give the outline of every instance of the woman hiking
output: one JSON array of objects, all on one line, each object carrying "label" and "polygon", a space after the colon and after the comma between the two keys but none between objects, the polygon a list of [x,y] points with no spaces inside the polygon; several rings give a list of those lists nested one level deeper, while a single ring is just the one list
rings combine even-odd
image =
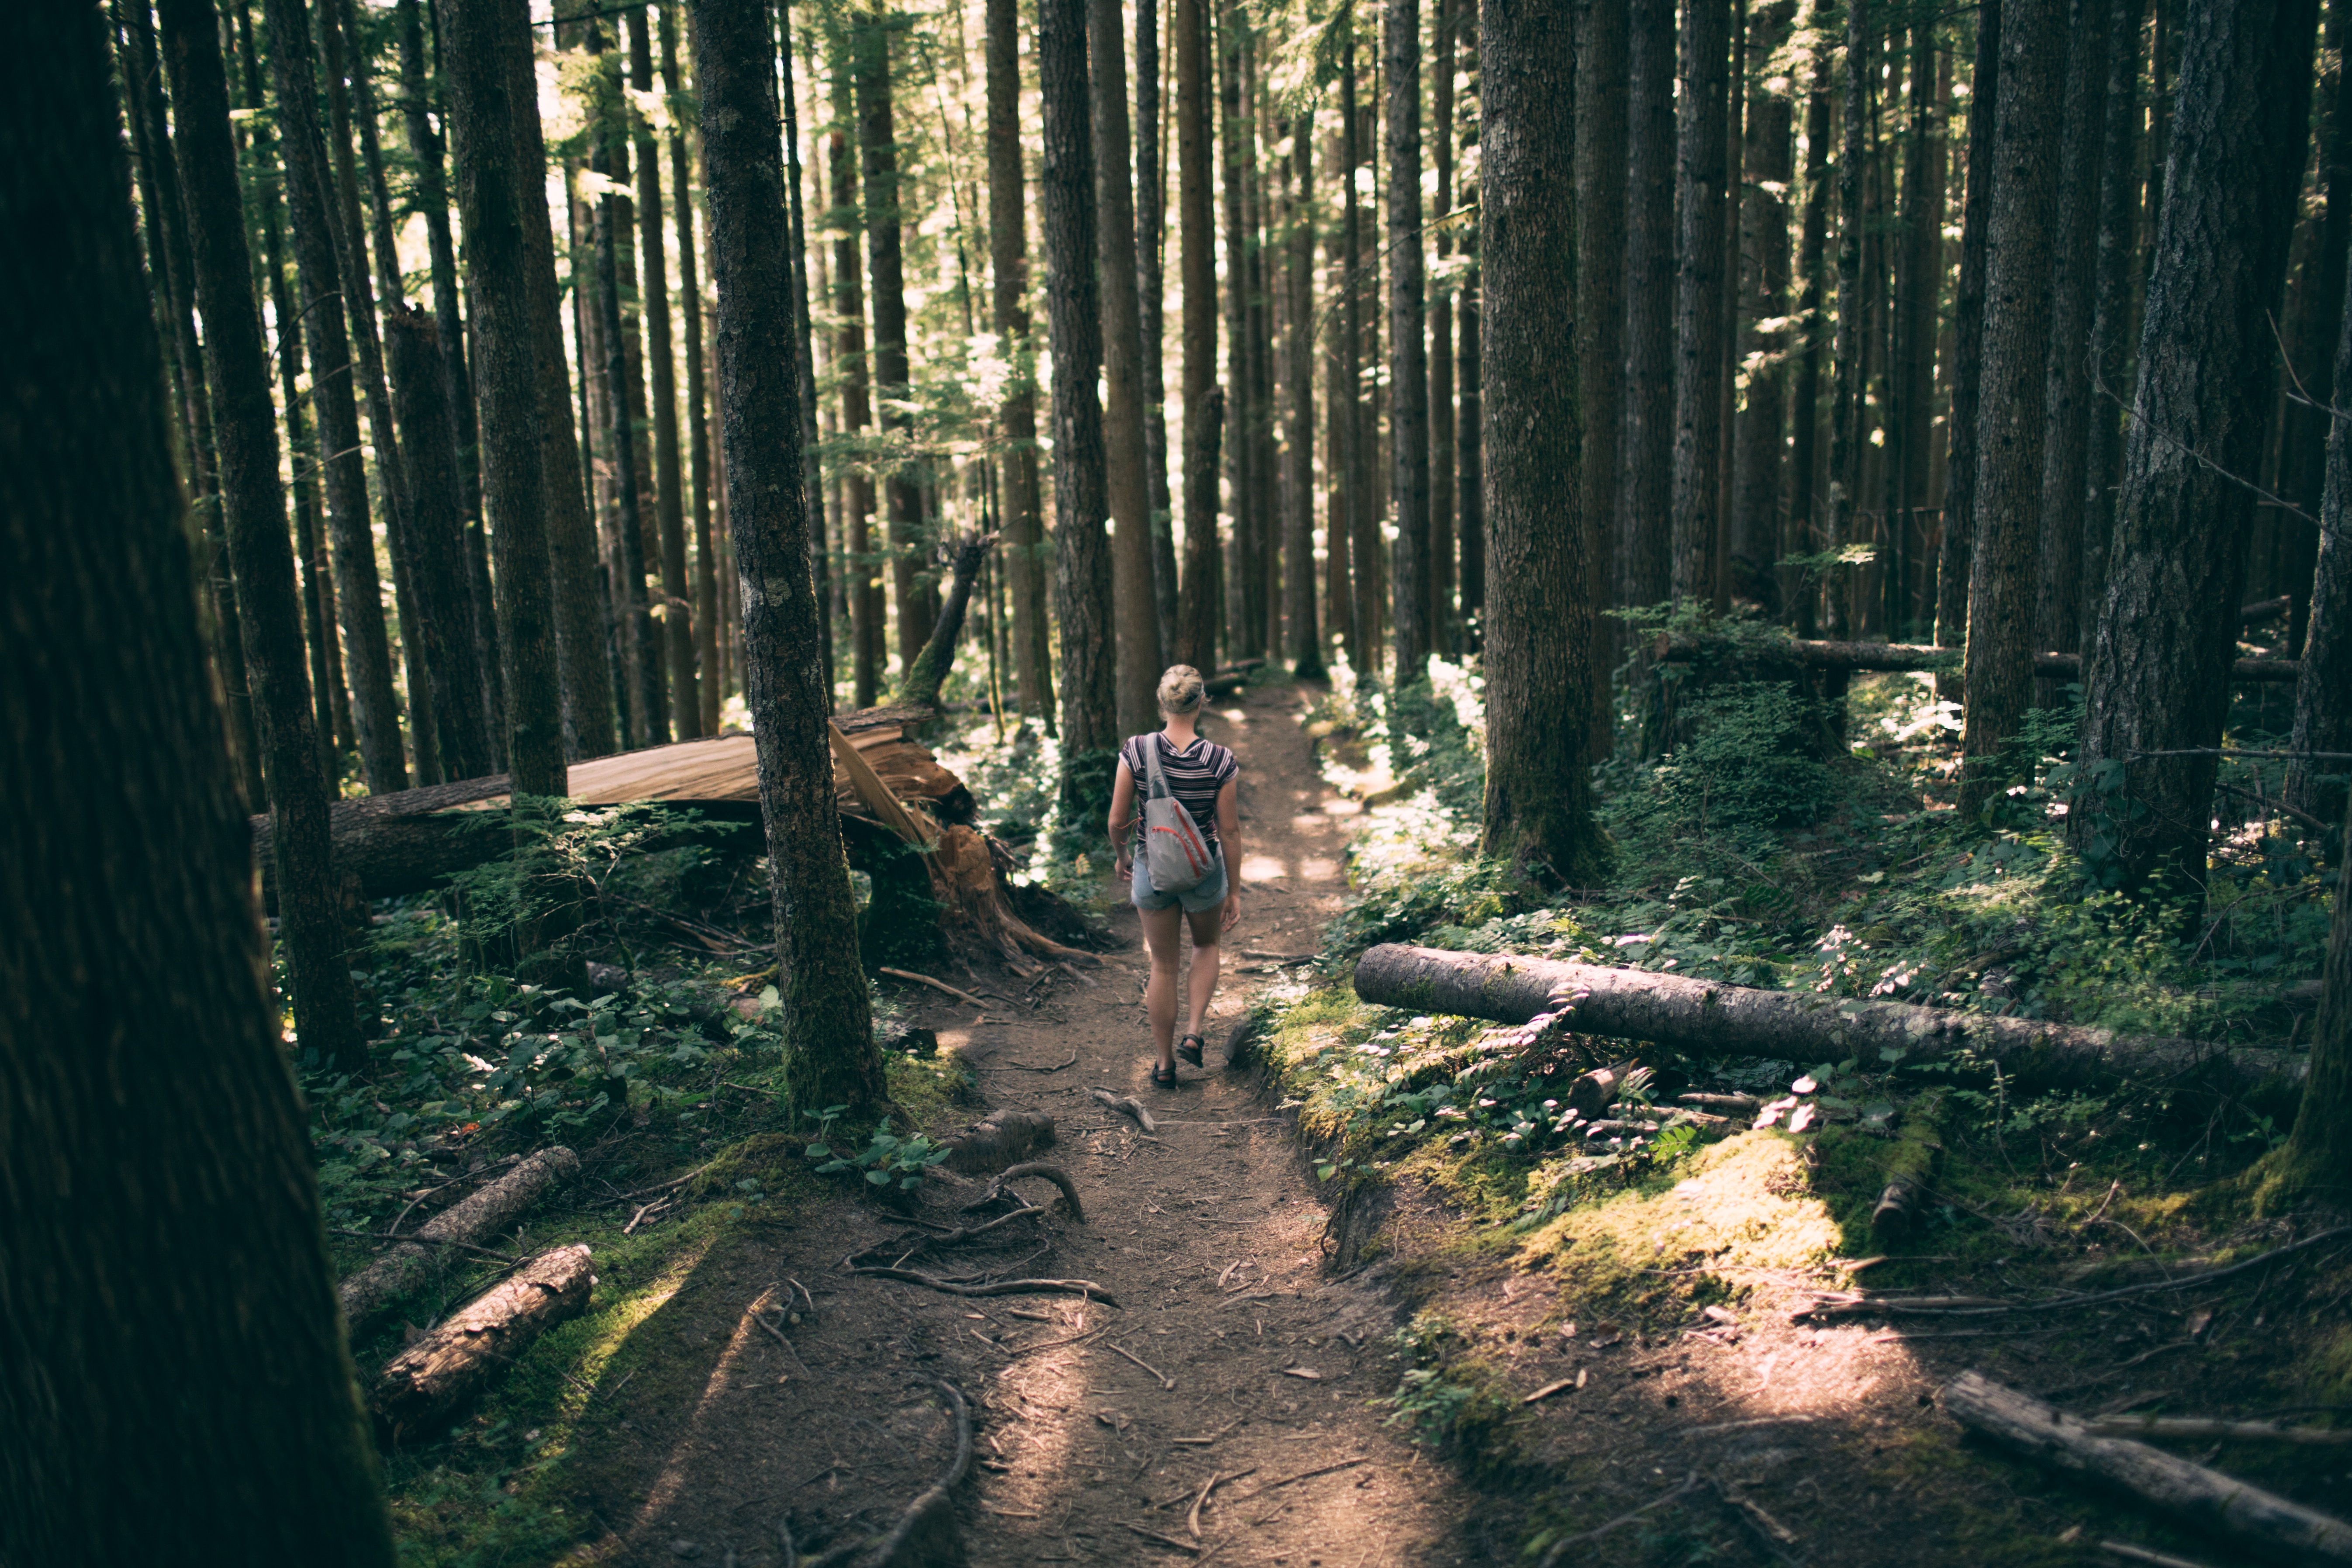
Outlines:
[{"label": "woman hiking", "polygon": [[[1162,674],[1156,693],[1164,730],[1129,738],[1120,750],[1108,819],[1109,837],[1118,847],[1117,874],[1130,880],[1130,899],[1139,911],[1151,965],[1146,1002],[1157,1054],[1151,1081],[1161,1088],[1176,1084],[1176,1059],[1202,1067],[1204,1020],[1219,979],[1221,935],[1240,919],[1240,900],[1229,868],[1240,853],[1237,812],[1238,763],[1230,750],[1198,736],[1195,722],[1205,700],[1204,678],[1192,667],[1177,664]],[[1176,986],[1181,946],[1180,910],[1193,942],[1187,1033],[1175,1036]],[[1181,811],[1148,808],[1171,800]],[[1165,885],[1154,886],[1155,863]]]}]

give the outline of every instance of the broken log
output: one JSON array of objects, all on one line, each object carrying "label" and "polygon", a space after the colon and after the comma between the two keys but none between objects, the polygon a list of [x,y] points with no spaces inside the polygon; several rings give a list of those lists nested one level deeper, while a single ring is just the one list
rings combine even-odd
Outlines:
[{"label": "broken log", "polygon": [[1943,1406],[1959,1424],[2035,1461],[2105,1480],[2166,1511],[2229,1539],[2256,1556],[2276,1550],[2326,1562],[2352,1563],[2352,1526],[2231,1477],[2129,1439],[2097,1436],[2082,1419],[1969,1371],[1942,1391]]},{"label": "broken log", "polygon": [[391,1360],[380,1372],[369,1396],[369,1408],[386,1441],[396,1444],[404,1435],[436,1430],[467,1405],[548,1330],[584,1312],[594,1283],[589,1247],[578,1245],[553,1250],[526,1263],[520,1271],[469,1303]]},{"label": "broken log", "polygon": [[1523,957],[1458,952],[1385,943],[1367,951],[1355,968],[1355,991],[1366,1002],[1426,1013],[1453,1014],[1525,1026],[1539,1019],[1582,1033],[1648,1042],[1693,1054],[1813,1061],[1857,1057],[1869,1061],[1892,1049],[1920,1060],[1965,1048],[2036,1083],[2066,1088],[2127,1072],[2177,1075],[2202,1068],[2225,1087],[2240,1088],[2275,1075],[2301,1079],[2308,1060],[2303,1054],[2173,1038],[2137,1037],[2039,1020],[1973,1015],[1894,1002],[1871,1002],[1757,989],[1668,974]]},{"label": "broken log", "polygon": [[[579,1159],[569,1148],[556,1146],[536,1152],[506,1174],[441,1213],[415,1233],[423,1240],[476,1245],[490,1235],[503,1232],[550,1193],[579,1174]],[[341,1284],[340,1298],[352,1337],[358,1339],[375,1316],[399,1298],[444,1271],[448,1249],[404,1241]]]},{"label": "broken log", "polygon": [[958,543],[951,569],[951,581],[946,598],[927,641],[902,681],[898,697],[908,707],[936,708],[939,692],[951,666],[973,584],[987,551],[996,542],[996,534],[968,535]]},{"label": "broken log", "polygon": [[1597,1119],[1619,1096],[1635,1064],[1628,1060],[1586,1071],[1570,1083],[1564,1101],[1570,1110],[1585,1119]]},{"label": "broken log", "polygon": [[[1767,640],[1737,651],[1765,658],[1780,658],[1809,668],[1824,670],[1958,673],[1962,649],[1937,646],[1793,638]],[[2233,662],[2232,679],[2243,682],[2294,683],[2301,675],[2300,660],[2275,658],[2239,658]],[[1687,660],[1706,650],[1735,651],[1728,641],[1660,636],[1654,655],[1661,662]],[[2032,656],[2036,675],[2061,679],[2080,679],[2081,655],[2042,651]]]},{"label": "broken log", "polygon": [[1003,1107],[978,1122],[940,1141],[950,1152],[945,1163],[950,1170],[975,1174],[1013,1165],[1035,1150],[1055,1142],[1055,1120],[1050,1114]]}]

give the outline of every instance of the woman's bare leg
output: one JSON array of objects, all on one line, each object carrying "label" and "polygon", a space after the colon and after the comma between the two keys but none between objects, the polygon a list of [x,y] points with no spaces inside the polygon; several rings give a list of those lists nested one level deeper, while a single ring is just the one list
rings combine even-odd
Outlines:
[{"label": "woman's bare leg", "polygon": [[1187,1033],[1200,1036],[1203,1031],[1207,1014],[1219,982],[1221,956],[1219,944],[1223,907],[1223,902],[1203,911],[1187,911],[1186,919],[1192,935],[1192,957],[1188,992],[1189,1019]]},{"label": "woman's bare leg", "polygon": [[[1172,1069],[1177,974],[1181,953],[1178,907],[1139,911],[1150,963],[1146,995],[1147,1008],[1160,1067]],[[1213,986],[1213,953],[1212,970]]]}]

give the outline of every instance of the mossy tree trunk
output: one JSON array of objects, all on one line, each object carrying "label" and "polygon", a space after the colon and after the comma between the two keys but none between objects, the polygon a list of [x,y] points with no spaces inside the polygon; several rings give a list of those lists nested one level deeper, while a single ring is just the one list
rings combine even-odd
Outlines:
[{"label": "mossy tree trunk", "polygon": [[845,1104],[853,1117],[873,1114],[887,1098],[880,1056],[875,1044],[825,730],[828,705],[816,594],[812,574],[795,359],[776,350],[793,331],[788,218],[764,7],[695,0],[696,76],[700,87],[729,521],[742,596],[745,689],[758,750],[761,799],[769,850],[785,1037],[793,1100],[805,1106]]},{"label": "mossy tree trunk", "polygon": [[[163,368],[130,224],[129,183],[98,9],[44,4],[16,14],[0,110],[0,206],[15,222],[0,271],[0,310],[13,371],[0,417],[0,570],[17,589],[0,625],[0,787],[12,805],[0,838],[0,1560],[67,1568],[152,1560],[181,1541],[212,1561],[391,1567],[394,1552],[333,1295],[302,1111],[278,1043],[240,805],[200,643],[194,577],[168,430]],[[226,99],[217,87],[180,110],[200,112],[226,142]],[[193,19],[212,42],[210,6]]]},{"label": "mossy tree trunk", "polygon": [[1491,560],[1486,655],[1488,724],[1484,848],[1561,883],[1586,885],[1601,871],[1605,849],[1591,809],[1592,620],[1577,479],[1581,435],[1575,380],[1575,314],[1558,306],[1560,261],[1574,254],[1575,232],[1571,160],[1573,53],[1570,0],[1484,7],[1481,17],[1485,399],[1497,435],[1486,457],[1486,513]]}]

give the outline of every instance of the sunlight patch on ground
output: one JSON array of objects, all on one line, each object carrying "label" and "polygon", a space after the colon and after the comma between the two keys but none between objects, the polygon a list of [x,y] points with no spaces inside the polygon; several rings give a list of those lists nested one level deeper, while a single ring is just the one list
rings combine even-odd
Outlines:
[{"label": "sunlight patch on ground", "polygon": [[1559,1253],[1563,1274],[1706,1267],[1736,1278],[1740,1270],[1796,1270],[1836,1255],[1841,1243],[1839,1227],[1822,1201],[1810,1194],[1808,1175],[1795,1144],[1779,1132],[1749,1132],[1715,1144],[1696,1157],[1686,1178],[1663,1194],[1627,1193],[1612,1201],[1574,1208],[1530,1235],[1528,1247],[1539,1253]]},{"label": "sunlight patch on ground", "polygon": [[1278,858],[1263,855],[1246,855],[1243,861],[1240,873],[1243,882],[1266,881],[1288,877],[1292,874]]},{"label": "sunlight patch on ground", "polygon": [[708,1428],[714,1405],[733,1382],[756,1326],[753,1315],[782,1304],[777,1300],[783,1288],[772,1284],[738,1316],[728,1343],[713,1365],[694,1412],[647,1491],[626,1533],[631,1540],[642,1540],[677,1503],[688,1479],[688,1468],[697,1455],[710,1447]]}]

